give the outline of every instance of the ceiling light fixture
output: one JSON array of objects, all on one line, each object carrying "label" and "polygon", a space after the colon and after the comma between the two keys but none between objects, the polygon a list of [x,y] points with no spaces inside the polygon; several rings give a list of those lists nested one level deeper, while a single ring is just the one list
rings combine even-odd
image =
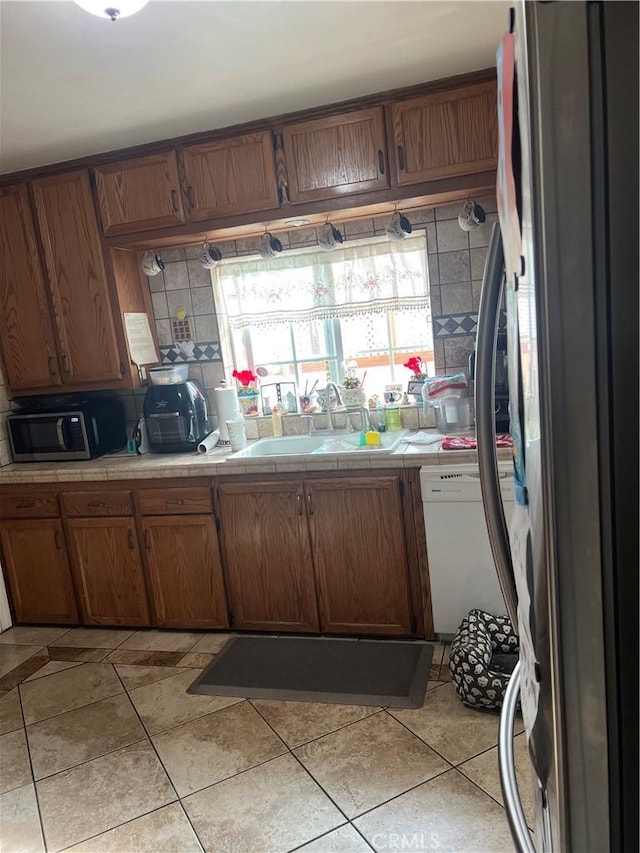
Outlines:
[{"label": "ceiling light fixture", "polygon": [[75,0],[76,4],[88,12],[97,16],[115,21],[121,18],[127,17],[137,12],[147,4],[148,0],[114,0],[114,5],[107,5],[106,0]]}]

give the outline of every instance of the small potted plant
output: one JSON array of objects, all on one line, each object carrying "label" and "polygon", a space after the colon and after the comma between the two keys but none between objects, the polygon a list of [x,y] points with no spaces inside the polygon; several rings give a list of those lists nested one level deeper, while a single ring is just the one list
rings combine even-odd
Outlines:
[{"label": "small potted plant", "polygon": [[413,356],[402,365],[413,372],[413,376],[408,383],[407,393],[415,398],[415,405],[421,405],[423,401],[423,392],[424,384],[427,378],[427,372],[426,363],[418,356]]},{"label": "small potted plant", "polygon": [[363,384],[366,373],[362,381],[357,377],[353,371],[349,371],[342,381],[342,397],[344,405],[348,407],[357,407],[366,405],[367,399]]},{"label": "small potted plant", "polygon": [[258,377],[250,370],[234,370],[232,375],[240,384],[238,391],[238,398],[242,415],[246,417],[258,416],[258,403],[260,395],[256,385]]}]

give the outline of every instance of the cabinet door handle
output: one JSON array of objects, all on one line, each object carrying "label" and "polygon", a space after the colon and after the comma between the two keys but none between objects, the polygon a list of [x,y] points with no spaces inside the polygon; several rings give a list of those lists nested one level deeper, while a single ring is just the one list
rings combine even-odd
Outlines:
[{"label": "cabinet door handle", "polygon": [[69,360],[66,352],[63,350],[61,353],[61,357],[63,370],[66,374],[70,374],[69,364]]},{"label": "cabinet door handle", "polygon": [[87,505],[92,508],[101,508],[105,509],[107,508],[107,504],[105,502],[97,501],[89,501]]},{"label": "cabinet door handle", "polygon": [[55,377],[57,372],[56,367],[56,362],[54,356],[50,355],[48,358],[48,364],[49,372],[52,377]]},{"label": "cabinet door handle", "polygon": [[403,147],[400,145],[397,146],[397,151],[398,165],[401,170],[405,170],[405,160]]},{"label": "cabinet door handle", "polygon": [[190,184],[187,188],[187,197],[188,203],[191,208],[195,208],[196,204],[195,193],[193,188]]},{"label": "cabinet door handle", "polygon": [[171,197],[171,201],[174,212],[178,213],[179,209],[178,204],[178,195],[176,189],[172,189],[170,193]]},{"label": "cabinet door handle", "polygon": [[127,531],[127,543],[130,550],[134,550],[135,546],[135,543],[133,531],[130,527]]},{"label": "cabinet door handle", "polygon": [[31,508],[35,506],[35,500],[21,500],[17,501],[15,505],[16,509],[26,509]]},{"label": "cabinet door handle", "polygon": [[176,507],[180,507],[184,505],[185,501],[182,499],[169,499],[165,501],[165,505],[167,508]]},{"label": "cabinet door handle", "polygon": [[54,540],[56,549],[60,551],[61,550],[63,549],[63,544],[62,537],[60,531],[56,530],[54,534]]},{"label": "cabinet door handle", "polygon": [[148,529],[144,531],[144,538],[145,546],[147,550],[151,550],[151,539],[150,532]]},{"label": "cabinet door handle", "polygon": [[380,148],[378,151],[378,169],[380,174],[382,175],[385,173],[385,169],[384,154]]},{"label": "cabinet door handle", "polygon": [[298,515],[301,516],[304,514],[302,499],[302,495],[298,492],[296,496]]},{"label": "cabinet door handle", "polygon": [[310,492],[307,492],[307,506],[309,514],[309,515],[313,515],[314,513],[314,509],[312,500],[312,496]]},{"label": "cabinet door handle", "polygon": [[126,372],[126,368],[125,364],[122,360],[119,365],[119,368],[121,376],[125,376]]}]

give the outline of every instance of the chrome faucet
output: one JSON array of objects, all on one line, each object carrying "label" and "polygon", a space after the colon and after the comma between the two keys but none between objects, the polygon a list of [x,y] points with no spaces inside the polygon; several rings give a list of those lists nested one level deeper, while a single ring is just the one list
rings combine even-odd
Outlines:
[{"label": "chrome faucet", "polygon": [[328,420],[328,429],[333,431],[335,428],[335,424],[331,407],[331,396],[330,392],[332,389],[335,393],[337,404],[339,406],[343,405],[341,393],[339,388],[333,381],[328,381],[326,384],[325,395],[326,393],[326,405]]}]

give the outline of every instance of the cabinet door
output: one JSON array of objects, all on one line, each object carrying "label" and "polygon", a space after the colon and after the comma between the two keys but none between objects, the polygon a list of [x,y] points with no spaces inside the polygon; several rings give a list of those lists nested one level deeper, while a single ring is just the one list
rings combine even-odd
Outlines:
[{"label": "cabinet door", "polygon": [[155,609],[156,622],[159,626],[178,628],[228,628],[227,606],[215,524],[212,515],[181,517],[155,517],[145,518],[143,523],[151,592]]},{"label": "cabinet door", "polygon": [[111,300],[87,171],[79,171],[37,180],[33,185],[36,209],[48,272],[62,364],[64,384],[78,386],[98,382],[111,382],[124,376],[125,366],[120,357],[114,324]]},{"label": "cabinet door", "polygon": [[185,148],[182,154],[191,220],[196,221],[222,216],[274,208],[278,206],[277,186],[272,135],[270,130]]},{"label": "cabinet door", "polygon": [[26,184],[21,184],[0,189],[0,344],[8,384],[13,392],[28,392],[36,389],[60,384],[54,334],[43,271],[41,265]]},{"label": "cabinet door", "polygon": [[304,482],[319,596],[321,628],[323,632],[386,635],[410,635],[413,631],[409,573],[402,515],[399,478],[393,475],[374,478],[344,478]]},{"label": "cabinet door", "polygon": [[143,570],[134,523],[132,518],[112,518],[92,519],[75,519],[67,521],[75,575],[85,624],[112,625],[141,626],[150,624]]},{"label": "cabinet door", "polygon": [[422,182],[446,177],[490,170],[497,167],[497,102],[496,81],[445,91],[398,102],[392,106],[392,116],[398,184],[402,185]]},{"label": "cabinet door", "polygon": [[293,204],[382,189],[389,187],[383,112],[380,107],[285,126],[283,130],[283,141],[288,181],[289,198]]},{"label": "cabinet door", "polygon": [[17,623],[53,623],[72,624],[79,620],[61,521],[57,519],[18,520],[3,522],[0,528],[0,539],[2,546],[2,559],[13,605],[13,615]]},{"label": "cabinet door", "polygon": [[121,161],[95,169],[98,202],[104,235],[115,235],[166,227],[183,223],[185,219],[179,183],[176,154],[172,151],[125,161]]},{"label": "cabinet door", "polygon": [[304,512],[302,484],[284,481],[275,483],[259,482],[221,485],[218,490],[220,519],[229,601],[235,627],[255,630],[318,631],[317,605],[307,524]]}]

